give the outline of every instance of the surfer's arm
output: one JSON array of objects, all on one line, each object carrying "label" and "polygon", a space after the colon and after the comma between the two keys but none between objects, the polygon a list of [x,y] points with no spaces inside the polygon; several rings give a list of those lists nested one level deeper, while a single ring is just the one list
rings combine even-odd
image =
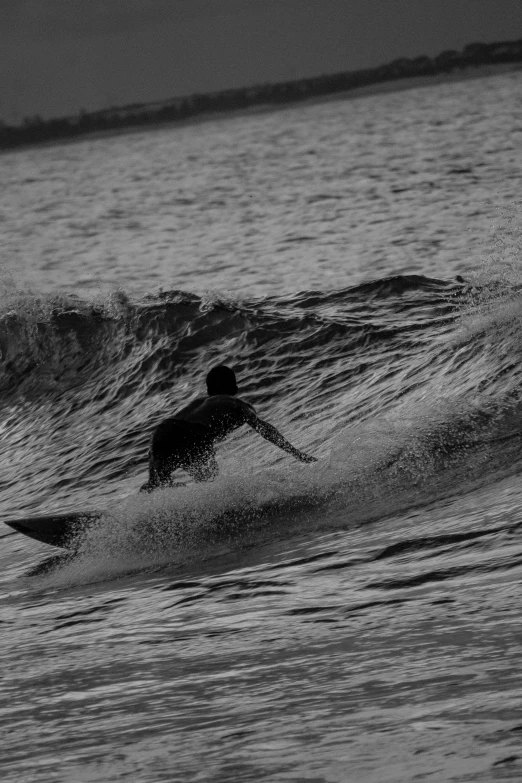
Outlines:
[{"label": "surfer's arm", "polygon": [[288,442],[274,426],[258,418],[253,411],[247,418],[246,423],[250,426],[264,438],[288,453],[300,461],[309,463],[317,461],[315,457],[308,455],[294,447]]}]

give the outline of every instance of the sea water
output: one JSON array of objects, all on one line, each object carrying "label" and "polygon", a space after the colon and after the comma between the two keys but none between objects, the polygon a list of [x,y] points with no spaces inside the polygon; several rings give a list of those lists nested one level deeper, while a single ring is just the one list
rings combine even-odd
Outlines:
[{"label": "sea water", "polygon": [[[72,559],[3,527],[0,551],[1,781],[338,781],[489,781],[522,779],[522,711],[520,599],[522,471],[520,208],[522,120],[521,73],[350,99],[334,100],[11,152],[0,157],[1,313],[1,519],[48,512],[101,508],[107,513],[84,537]],[[148,439],[155,424],[202,390],[210,366],[223,361],[236,368],[241,394],[297,447],[318,456],[317,464],[301,465],[245,427],[219,446],[217,481],[143,495]]]}]

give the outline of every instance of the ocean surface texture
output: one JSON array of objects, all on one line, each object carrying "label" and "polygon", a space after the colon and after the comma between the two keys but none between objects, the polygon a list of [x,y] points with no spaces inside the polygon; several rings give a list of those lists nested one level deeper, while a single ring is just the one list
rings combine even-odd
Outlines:
[{"label": "ocean surface texture", "polygon": [[[163,782],[429,783],[522,780],[521,578],[522,574],[522,225],[522,76],[521,71],[483,79],[313,104],[12,152],[0,156],[0,345],[1,521],[56,511],[107,510],[81,538],[73,555],[31,540],[0,524],[0,776],[2,783]],[[204,389],[205,373],[222,361],[237,370],[241,395],[296,446],[320,458],[313,465],[300,464],[245,426],[217,448],[221,474],[214,482],[137,495],[147,475],[147,446],[153,426]]]}]

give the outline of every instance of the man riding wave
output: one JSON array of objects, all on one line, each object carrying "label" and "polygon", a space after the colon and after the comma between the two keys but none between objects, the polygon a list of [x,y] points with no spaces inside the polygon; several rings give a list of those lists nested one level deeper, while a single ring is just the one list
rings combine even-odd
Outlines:
[{"label": "man riding wave", "polygon": [[264,438],[301,461],[308,463],[316,461],[315,457],[306,454],[290,444],[275,427],[259,418],[252,405],[235,396],[238,391],[235,373],[224,364],[211,369],[206,378],[208,397],[198,397],[171,417],[161,422],[154,431],[149,452],[149,480],[139,491],[150,492],[159,488],[173,486],[172,474],[177,469],[182,469],[196,481],[210,481],[218,474],[214,445],[223,440],[233,431],[242,425],[247,424]]}]

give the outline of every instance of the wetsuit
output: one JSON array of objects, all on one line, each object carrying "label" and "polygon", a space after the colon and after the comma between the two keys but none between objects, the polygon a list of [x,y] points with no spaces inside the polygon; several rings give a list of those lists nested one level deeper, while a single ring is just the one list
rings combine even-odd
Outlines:
[{"label": "wetsuit", "polygon": [[315,462],[315,458],[295,448],[270,424],[259,419],[252,405],[235,397],[235,390],[232,394],[222,393],[213,393],[206,397],[199,397],[178,411],[176,415],[161,422],[154,431],[149,452],[149,480],[140,490],[150,492],[159,487],[177,486],[172,479],[173,470],[181,469],[188,473],[195,481],[210,481],[218,474],[218,467],[215,455],[214,444],[221,441],[229,434],[242,425],[247,424],[264,438],[303,462]]},{"label": "wetsuit", "polygon": [[187,472],[197,480],[203,481],[212,478],[215,473],[215,453],[210,428],[202,424],[175,418],[167,418],[158,425],[153,434],[149,454],[149,480],[139,491],[151,491],[161,486],[167,486],[172,483],[171,476],[174,470],[181,469]]}]

